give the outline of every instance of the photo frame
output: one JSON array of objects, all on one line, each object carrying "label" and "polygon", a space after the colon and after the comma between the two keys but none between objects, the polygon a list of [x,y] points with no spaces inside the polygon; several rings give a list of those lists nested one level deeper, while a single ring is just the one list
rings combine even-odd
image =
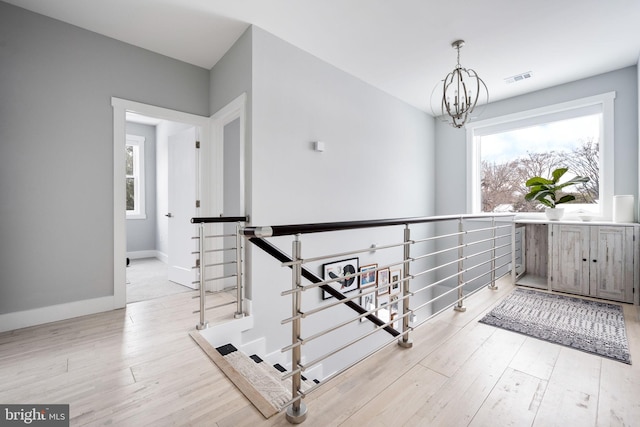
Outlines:
[{"label": "photo frame", "polygon": [[386,322],[389,320],[390,313],[389,308],[390,308],[389,303],[390,301],[388,292],[381,295],[377,295],[377,309],[376,313],[378,317],[382,320]]},{"label": "photo frame", "polygon": [[393,316],[397,315],[399,311],[399,295],[395,294],[397,295],[391,295],[390,298],[389,307],[392,318],[393,320]]},{"label": "photo frame", "polygon": [[361,287],[375,286],[377,282],[376,278],[376,274],[377,264],[371,264],[360,267],[360,273],[361,273],[359,282]]},{"label": "photo frame", "polygon": [[378,295],[382,295],[389,294],[389,288],[388,286],[390,282],[390,270],[387,268],[378,270],[377,275],[377,279]]},{"label": "photo frame", "polygon": [[[360,304],[364,309],[368,311],[372,310],[376,308],[376,292],[370,292],[366,294],[360,296]],[[372,286],[368,286],[367,288],[360,288],[361,293],[364,290],[368,290]],[[364,322],[366,320],[364,317],[360,319],[360,322]]]},{"label": "photo frame", "polygon": [[402,271],[399,269],[395,269],[390,271],[390,284],[391,282],[390,290],[390,294],[392,295],[399,294],[401,291],[401,287]]},{"label": "photo frame", "polygon": [[[359,270],[359,260],[356,256],[355,258],[346,259],[329,263],[323,264],[322,268],[324,280],[339,279],[334,282],[329,283],[328,285],[337,290],[343,293],[351,292],[358,289],[358,277],[355,276],[342,280],[340,278],[347,276],[356,274]],[[322,299],[325,300],[333,297],[327,292],[322,289]]]}]

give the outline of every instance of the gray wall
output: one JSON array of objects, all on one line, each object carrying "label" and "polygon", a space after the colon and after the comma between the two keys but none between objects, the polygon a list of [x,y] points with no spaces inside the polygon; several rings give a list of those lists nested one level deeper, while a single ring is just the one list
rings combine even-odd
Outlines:
[{"label": "gray wall", "polygon": [[0,184],[0,245],[0,314],[105,296],[113,295],[113,123],[111,101],[113,96],[201,115],[209,114],[209,72],[205,70],[0,2]]},{"label": "gray wall", "polygon": [[[614,143],[614,194],[633,194],[638,201],[638,75],[636,65],[619,70],[520,96],[489,104],[480,119],[491,118],[577,99],[612,91],[616,92],[615,104]],[[436,150],[436,214],[453,214],[466,212],[467,173],[466,168],[466,133],[464,129],[456,129],[438,120],[435,128]]]},{"label": "gray wall", "polygon": [[[251,157],[252,177],[251,220],[256,225],[298,223],[428,215],[433,213],[434,175],[433,150],[433,118],[422,112],[258,28],[253,26],[252,50],[253,54]],[[273,260],[254,250],[252,291],[256,324],[279,325],[280,320],[290,315],[290,303],[279,296],[280,291],[291,286],[290,273]],[[339,252],[402,239],[402,229],[384,231],[335,234],[331,236],[303,236],[303,252],[308,256],[326,250]],[[273,349],[285,343],[277,341],[291,335],[273,328],[268,335],[268,348]],[[371,253],[361,256],[361,265],[371,262],[384,263],[384,255]],[[323,153],[312,150],[312,141],[323,140],[327,146]],[[275,240],[281,249],[290,253],[291,244],[288,239]],[[320,291],[304,297],[312,304],[320,303]],[[246,340],[257,339],[264,331],[247,332]],[[329,373],[333,369],[329,362],[324,366]],[[335,316],[352,315],[349,310],[345,311]],[[320,316],[315,322],[322,324]]]},{"label": "gray wall", "polygon": [[145,201],[146,219],[127,219],[126,224],[127,246],[126,248],[127,252],[145,251],[152,251],[156,249],[156,128],[153,126],[126,122],[126,133],[128,134],[140,136],[145,138],[144,148],[145,160],[144,158],[145,186]]},{"label": "gray wall", "polygon": [[[246,102],[245,131],[245,182],[250,182],[252,165],[251,158],[252,107],[252,87],[253,59],[252,55],[253,43],[253,25],[244,32],[232,47],[210,71],[210,110],[213,115],[243,93],[247,94]],[[245,208],[248,214],[251,209],[251,187],[247,185],[245,196]]]}]

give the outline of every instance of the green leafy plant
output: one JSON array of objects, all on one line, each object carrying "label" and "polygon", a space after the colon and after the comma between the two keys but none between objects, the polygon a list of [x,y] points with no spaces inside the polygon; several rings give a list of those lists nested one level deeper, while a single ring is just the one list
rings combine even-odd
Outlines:
[{"label": "green leafy plant", "polygon": [[568,170],[568,168],[558,168],[552,172],[552,178],[549,179],[537,176],[528,179],[525,184],[529,189],[529,193],[525,195],[525,200],[530,201],[535,200],[550,208],[555,208],[558,204],[570,202],[577,198],[571,194],[565,194],[560,197],[560,190],[574,184],[589,182],[590,178],[586,177],[578,176],[559,184],[560,179]]}]

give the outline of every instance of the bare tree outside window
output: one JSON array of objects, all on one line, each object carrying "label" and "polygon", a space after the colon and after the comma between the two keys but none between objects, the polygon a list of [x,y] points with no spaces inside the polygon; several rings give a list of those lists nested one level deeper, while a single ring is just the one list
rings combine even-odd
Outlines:
[{"label": "bare tree outside window", "polygon": [[134,147],[130,145],[126,145],[126,164],[125,168],[126,172],[126,210],[131,211],[135,210],[135,186],[134,151]]},{"label": "bare tree outside window", "polygon": [[[483,212],[536,212],[544,210],[544,206],[535,201],[525,201],[524,196],[529,191],[525,185],[526,180],[535,176],[549,177],[553,170],[562,167],[568,167],[567,180],[578,174],[589,178],[589,182],[572,186],[568,191],[577,198],[571,203],[586,204],[598,203],[600,178],[599,161],[599,143],[595,131],[591,131],[592,135],[587,137],[577,137],[572,141],[559,143],[554,147],[553,141],[543,140],[538,128],[519,130],[521,134],[530,133],[532,138],[528,141],[522,137],[506,136],[493,147],[486,147],[495,140],[481,141],[481,203]],[[579,120],[574,126],[581,126]],[[564,135],[557,140],[568,138]]]}]

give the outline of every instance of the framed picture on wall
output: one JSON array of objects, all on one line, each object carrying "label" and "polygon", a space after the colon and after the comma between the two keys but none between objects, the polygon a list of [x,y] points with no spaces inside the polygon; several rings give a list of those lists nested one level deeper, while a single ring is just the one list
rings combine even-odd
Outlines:
[{"label": "framed picture on wall", "polygon": [[390,294],[392,295],[400,293],[401,289],[401,285],[402,271],[399,269],[395,269],[390,271],[390,284],[391,282],[390,290]]},{"label": "framed picture on wall", "polygon": [[390,271],[387,267],[386,269],[382,269],[377,272],[377,281],[378,295],[383,295],[389,293],[389,287]]},{"label": "framed picture on wall", "polygon": [[360,267],[360,287],[376,286],[376,272],[377,264],[370,264],[365,266]]},{"label": "framed picture on wall", "polygon": [[399,296],[397,295],[391,295],[390,298],[390,312],[392,316],[398,314],[399,310]]},{"label": "framed picture on wall", "polygon": [[376,313],[378,317],[385,322],[389,321],[390,312],[389,309],[389,303],[390,301],[388,292],[384,294],[377,296],[377,307],[378,309]]},{"label": "framed picture on wall", "polygon": [[[365,310],[370,311],[376,309],[376,293],[373,287],[371,286],[365,288],[360,287],[360,292],[364,292],[369,291],[369,292],[361,295],[360,300],[360,304]],[[360,322],[364,322],[366,320],[364,317],[360,319]]]},{"label": "framed picture on wall", "polygon": [[[328,285],[342,293],[350,292],[358,289],[358,278],[356,274],[359,270],[359,260],[357,257],[324,264],[322,268],[323,272],[323,279],[326,280],[335,279],[335,281],[328,284]],[[331,295],[322,289],[322,299],[325,300],[331,298]]]}]

